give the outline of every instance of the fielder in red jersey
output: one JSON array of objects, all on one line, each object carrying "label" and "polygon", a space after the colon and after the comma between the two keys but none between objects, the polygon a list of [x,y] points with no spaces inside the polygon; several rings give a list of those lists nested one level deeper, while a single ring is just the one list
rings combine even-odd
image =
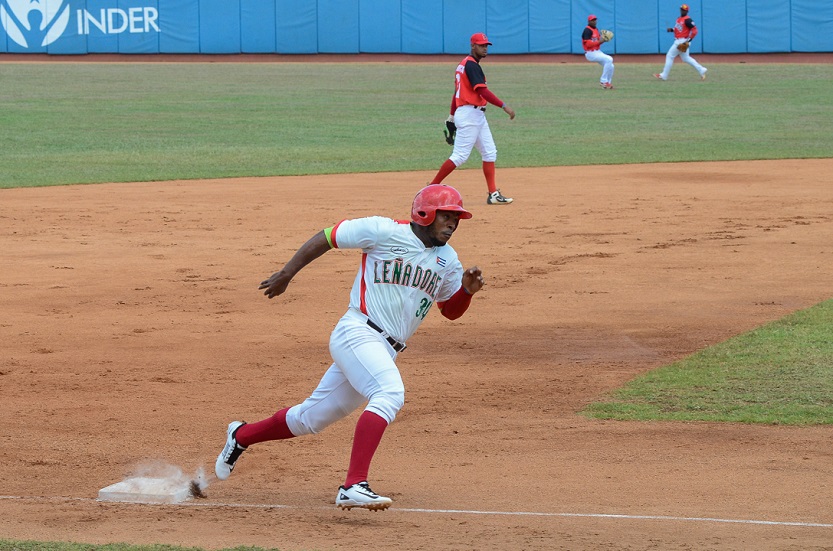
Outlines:
[{"label": "fielder in red jersey", "polygon": [[680,16],[676,21],[675,26],[667,28],[667,32],[673,32],[675,38],[674,42],[669,49],[666,55],[666,62],[662,72],[654,75],[657,79],[663,80],[667,80],[675,59],[678,55],[685,62],[695,68],[700,76],[701,80],[705,80],[708,69],[699,64],[689,53],[687,48],[683,52],[677,47],[683,43],[689,44],[699,32],[693,20],[688,16],[689,8],[689,4],[682,4],[680,7]]},{"label": "fielder in red jersey", "polygon": [[500,108],[509,115],[510,120],[515,118],[515,111],[488,89],[480,61],[488,55],[488,48],[491,44],[484,33],[477,33],[471,36],[471,54],[467,56],[458,64],[455,74],[455,92],[451,103],[450,116],[447,122],[451,131],[453,150],[451,155],[440,168],[430,184],[440,184],[455,168],[466,162],[473,148],[477,147],[482,159],[482,166],[488,189],[487,204],[497,205],[510,204],[514,199],[503,196],[496,186],[495,177],[495,163],[497,151],[485,114],[486,104],[490,103]]},{"label": "fielder in red jersey", "polygon": [[614,67],[613,58],[600,50],[602,43],[603,43],[597,25],[597,17],[591,13],[588,17],[588,22],[582,34],[582,45],[585,52],[585,58],[589,61],[602,65],[603,71],[600,80],[600,85],[605,89],[613,89],[612,80],[614,72]]}]

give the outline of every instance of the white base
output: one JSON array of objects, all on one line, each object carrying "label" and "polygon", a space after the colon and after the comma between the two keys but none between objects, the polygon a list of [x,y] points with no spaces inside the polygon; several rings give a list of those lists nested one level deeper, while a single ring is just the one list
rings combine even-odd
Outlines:
[{"label": "white base", "polygon": [[144,477],[137,477],[128,479],[106,487],[100,490],[98,498],[100,501],[146,503],[178,503],[191,498],[190,485],[179,482],[173,482],[169,479]]}]

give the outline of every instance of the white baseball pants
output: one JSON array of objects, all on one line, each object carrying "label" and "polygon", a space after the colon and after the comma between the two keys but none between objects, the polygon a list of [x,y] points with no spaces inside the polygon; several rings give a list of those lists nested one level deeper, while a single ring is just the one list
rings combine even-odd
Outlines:
[{"label": "white baseball pants", "polygon": [[700,65],[694,58],[690,56],[688,51],[684,52],[680,52],[677,48],[677,45],[688,40],[684,38],[676,39],[666,54],[666,62],[663,70],[660,76],[663,80],[667,80],[675,58],[680,55],[681,60],[687,63],[696,69],[701,78],[706,73],[707,69]]},{"label": "white baseball pants", "polygon": [[497,149],[485,116],[485,112],[470,105],[465,105],[457,108],[454,114],[454,122],[457,128],[454,146],[449,159],[458,167],[467,161],[474,146],[477,148],[484,162],[495,162],[497,157]]},{"label": "white baseball pants", "polygon": [[325,373],[313,393],[303,402],[290,408],[286,415],[287,426],[295,436],[318,433],[332,423],[348,415],[367,401],[365,410],[374,412],[390,424],[404,404],[404,385],[397,367],[394,362],[397,354],[378,332],[368,326],[365,317],[357,312],[350,310],[339,321],[331,335],[330,350],[334,362]]},{"label": "white baseball pants", "polygon": [[602,65],[603,69],[600,79],[600,83],[604,84],[607,83],[611,83],[614,72],[614,65],[612,56],[606,54],[600,50],[594,50],[585,52],[585,58],[589,61]]}]

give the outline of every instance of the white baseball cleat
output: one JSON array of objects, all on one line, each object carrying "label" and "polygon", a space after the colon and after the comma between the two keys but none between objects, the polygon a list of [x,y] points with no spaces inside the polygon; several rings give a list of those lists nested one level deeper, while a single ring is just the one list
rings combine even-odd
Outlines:
[{"label": "white baseball cleat", "polygon": [[235,436],[238,429],[247,423],[239,421],[233,421],[228,425],[226,442],[222,451],[219,455],[215,463],[215,475],[220,480],[224,480],[228,479],[239,457],[247,448],[239,445],[236,440]]},{"label": "white baseball cleat", "polygon": [[706,74],[708,70],[709,69],[704,68],[703,72],[700,76],[701,80],[705,80],[706,78]]},{"label": "white baseball cleat", "polygon": [[501,193],[499,189],[494,192],[490,193],[487,199],[487,204],[493,205],[508,204],[513,202],[513,198],[504,197]]},{"label": "white baseball cleat", "polygon": [[363,481],[346,488],[340,485],[335,502],[338,508],[350,510],[354,507],[364,508],[374,511],[387,509],[393,503],[390,498],[378,495],[371,489],[366,481]]}]

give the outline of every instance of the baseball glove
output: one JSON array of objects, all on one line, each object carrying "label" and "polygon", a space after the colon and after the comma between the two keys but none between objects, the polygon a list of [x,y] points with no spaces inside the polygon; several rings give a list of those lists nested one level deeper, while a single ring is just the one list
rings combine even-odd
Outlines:
[{"label": "baseball glove", "polygon": [[677,49],[681,52],[686,52],[689,48],[689,42],[684,42],[677,45]]},{"label": "baseball glove", "polygon": [[453,116],[449,116],[445,123],[446,128],[443,132],[445,136],[446,142],[450,145],[454,145],[456,134],[457,129],[453,119]]},{"label": "baseball glove", "polygon": [[601,39],[602,42],[606,42],[611,40],[613,38],[614,34],[613,32],[609,30],[604,29],[600,31]]}]

